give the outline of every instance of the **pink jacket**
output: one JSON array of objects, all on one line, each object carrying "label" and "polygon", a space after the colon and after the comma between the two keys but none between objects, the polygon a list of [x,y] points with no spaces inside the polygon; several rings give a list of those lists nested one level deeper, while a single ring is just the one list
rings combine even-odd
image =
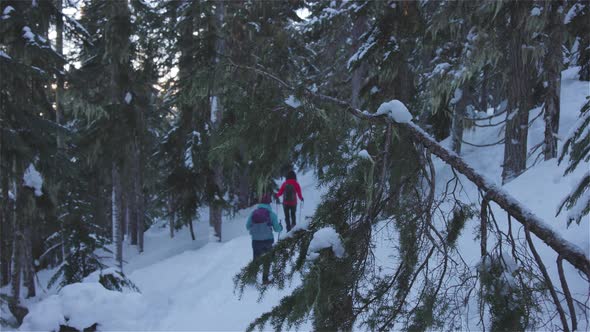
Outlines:
[{"label": "pink jacket", "polygon": [[301,188],[299,184],[296,180],[292,179],[287,179],[281,186],[281,187],[276,195],[276,197],[280,197],[283,193],[287,184],[292,184],[295,189],[296,193],[295,200],[293,201],[283,201],[283,204],[289,206],[293,206],[297,205],[297,196],[298,196],[300,200],[304,200],[303,199],[301,191]]}]

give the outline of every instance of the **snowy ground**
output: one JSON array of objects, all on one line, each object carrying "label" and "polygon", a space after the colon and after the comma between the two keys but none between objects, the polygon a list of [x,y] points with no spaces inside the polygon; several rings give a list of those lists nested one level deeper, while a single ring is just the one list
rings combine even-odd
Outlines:
[{"label": "snowy ground", "polygon": [[[100,329],[105,331],[120,330],[149,330],[170,331],[174,330],[231,331],[244,330],[257,316],[269,310],[295,287],[295,283],[281,291],[269,289],[260,303],[258,291],[254,288],[246,289],[241,299],[234,293],[233,277],[252,259],[251,239],[245,228],[246,218],[253,208],[241,211],[223,222],[225,242],[207,242],[207,235],[192,242],[187,229],[181,230],[172,241],[166,226],[153,228],[146,232],[145,252],[141,255],[135,254],[134,248],[127,248],[125,272],[141,291],[142,294],[109,292],[91,283],[65,287],[65,291],[50,296],[40,303],[30,303],[31,310],[20,330],[51,330],[66,322],[58,318],[65,315],[78,318],[67,323],[71,326],[81,328],[88,327],[96,321],[100,321]],[[301,217],[312,216],[322,192],[316,188],[313,174],[309,173],[299,178],[305,200],[301,212]],[[205,222],[196,223],[196,234],[210,234]],[[283,209],[279,207],[279,218],[284,222]],[[205,209],[200,220],[208,220]],[[309,330],[309,326],[302,326],[302,330]]]},{"label": "snowy ground", "polygon": [[[255,288],[246,289],[241,300],[233,292],[233,276],[251,260],[252,251],[250,239],[245,229],[245,220],[251,208],[224,220],[224,243],[209,242],[207,222],[195,223],[198,241],[191,241],[187,230],[181,230],[174,240],[169,239],[167,227],[154,227],[146,233],[145,252],[138,256],[133,248],[127,248],[125,272],[140,288],[141,294],[104,291],[91,282],[67,287],[57,295],[54,290],[49,290],[42,301],[29,304],[31,312],[20,330],[47,330],[56,328],[56,324],[63,323],[64,314],[73,318],[68,324],[82,329],[99,320],[101,330],[244,330],[253,319],[271,308],[296,285],[282,291],[269,290],[261,301],[257,302],[259,295]],[[590,165],[582,163],[572,175],[562,176],[567,162],[559,166],[554,161],[540,161],[524,174],[505,186],[508,191],[566,238],[583,249],[590,257],[590,220],[585,220],[579,225],[573,224],[567,229],[564,215],[555,217],[556,206],[571,189],[573,184]],[[588,83],[575,80],[575,68],[563,72],[561,117],[559,135],[564,136],[575,121],[581,106],[590,91]],[[464,145],[462,154],[469,164],[488,177],[500,183],[503,146],[477,148]],[[300,178],[305,201],[302,216],[311,216],[320,200],[322,190],[316,188],[313,175],[309,173]],[[473,267],[479,260],[479,242],[474,242],[473,229],[464,231],[458,243],[465,258]],[[465,131],[465,140],[475,144],[485,144],[497,141],[501,136],[498,128],[479,128]],[[588,294],[588,284],[580,278],[570,264],[564,264],[565,272],[575,280],[570,285],[572,292],[581,295]],[[451,168],[436,159],[437,188],[441,189],[452,176]],[[529,131],[529,148],[543,139],[543,122],[540,116]],[[477,189],[466,179],[462,178],[463,191],[460,195],[464,201],[478,203]],[[381,241],[376,258],[388,267],[394,266],[389,255],[391,244]],[[555,262],[556,255],[540,241],[536,241],[537,249],[547,263]],[[505,214],[495,206],[495,213],[501,225],[506,225]],[[546,264],[557,286],[555,264]],[[51,271],[41,271],[40,280],[46,280]],[[206,211],[202,211],[201,220],[207,220]],[[588,328],[587,323],[580,321],[581,329]],[[532,120],[541,110],[535,110],[531,114]],[[532,155],[528,165],[532,165],[536,155]],[[312,326],[304,325],[301,330],[309,330]],[[283,219],[283,212],[279,210],[279,217]],[[524,237],[521,230],[516,235]],[[475,324],[467,323],[477,329]]]},{"label": "snowy ground", "polygon": [[[566,220],[567,210],[556,217],[557,206],[571,191],[585,172],[590,169],[589,163],[581,163],[573,173],[564,176],[564,171],[568,165],[567,158],[559,166],[556,159],[544,161],[542,155],[542,148],[528,158],[527,165],[530,169],[502,187],[564,238],[581,248],[590,257],[590,217],[585,217],[579,225],[572,223],[568,228]],[[580,110],[590,92],[590,83],[577,80],[577,67],[562,72],[561,112],[558,136],[564,138],[578,118]],[[503,159],[504,145],[493,146],[484,148],[462,145],[462,157],[476,170],[500,185]],[[480,245],[474,235],[480,219],[471,221],[471,229],[464,230],[457,243],[464,258],[474,267],[480,259]],[[496,142],[503,137],[503,130],[494,127],[465,130],[464,140],[474,144],[483,145]],[[589,285],[569,263],[564,263],[564,269],[572,294],[584,303],[590,291]],[[555,286],[560,291],[555,252],[533,235],[533,241],[537,250],[544,261]],[[544,122],[539,108],[531,111],[530,121],[534,120],[529,130],[528,137],[529,150],[544,140]],[[460,176],[463,189],[459,196],[465,203],[478,203],[478,189],[464,177]],[[450,167],[436,158],[437,190],[442,191],[447,181],[453,177]],[[506,232],[508,228],[506,213],[493,202],[491,206],[501,229]],[[517,241],[524,242],[524,229],[513,219],[514,234]],[[582,330],[587,330],[589,322],[583,321],[577,326]],[[478,317],[475,311],[470,325],[476,326]],[[505,116],[501,116],[493,122],[502,121]],[[582,320],[581,309],[578,313],[578,320]],[[450,146],[450,140],[442,143]],[[560,325],[556,316],[553,321]],[[489,124],[488,120],[479,124]],[[558,146],[562,145],[564,141],[559,141]]]}]

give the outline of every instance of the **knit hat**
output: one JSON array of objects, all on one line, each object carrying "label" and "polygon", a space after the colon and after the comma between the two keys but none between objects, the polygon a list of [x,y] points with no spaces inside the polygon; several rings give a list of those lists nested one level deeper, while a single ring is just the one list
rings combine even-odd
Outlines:
[{"label": "knit hat", "polygon": [[268,193],[261,195],[260,203],[265,204],[270,204],[271,202],[271,198],[270,194],[266,194]]}]

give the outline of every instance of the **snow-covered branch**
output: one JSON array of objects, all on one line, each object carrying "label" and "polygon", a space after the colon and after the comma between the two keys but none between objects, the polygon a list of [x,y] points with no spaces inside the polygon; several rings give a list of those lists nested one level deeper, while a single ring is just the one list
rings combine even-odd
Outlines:
[{"label": "snow-covered branch", "polygon": [[[405,106],[393,109],[372,114],[353,107],[347,102],[334,97],[315,92],[305,88],[304,93],[309,98],[332,103],[338,105],[355,117],[375,123],[390,124],[407,130],[415,142],[420,144],[443,161],[465,176],[482,190],[488,199],[494,202],[511,215],[529,231],[535,235],[562,257],[583,273],[590,279],[590,261],[582,249],[565,239],[549,227],[545,222],[499,186],[469,166],[460,156],[444,147],[428,134],[402,114]],[[252,70],[259,74],[275,81],[288,90],[297,91],[294,87],[276,76],[262,69],[239,65],[232,63],[236,67],[248,70]],[[400,118],[404,120],[398,122]]]}]

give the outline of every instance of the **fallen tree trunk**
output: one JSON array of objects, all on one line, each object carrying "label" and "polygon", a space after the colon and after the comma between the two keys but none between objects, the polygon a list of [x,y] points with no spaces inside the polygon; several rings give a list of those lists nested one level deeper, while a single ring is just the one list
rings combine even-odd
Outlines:
[{"label": "fallen tree trunk", "polygon": [[505,191],[497,186],[494,182],[487,179],[472,168],[460,157],[454,153],[448,150],[437,142],[414,123],[397,124],[407,129],[415,140],[423,145],[432,153],[464,175],[471,181],[484,191],[489,200],[493,201],[510,214],[526,228],[579,270],[585,273],[590,280],[590,262],[582,249],[566,240],[553,230],[531,211],[524,207],[520,202]]},{"label": "fallen tree trunk", "polygon": [[[490,180],[470,167],[461,157],[442,146],[413,122],[403,123],[398,123],[386,115],[375,115],[352,107],[349,103],[336,98],[318,93],[305,88],[304,92],[307,97],[336,104],[344,108],[347,112],[360,119],[382,124],[391,124],[399,128],[403,128],[409,132],[415,142],[422,145],[439,158],[465,176],[482,190],[487,198],[497,204],[511,215],[527,229],[534,234],[557,253],[585,275],[590,281],[590,261],[582,249],[562,237],[531,211],[524,207],[520,202]],[[251,70],[276,82],[287,89],[294,91],[299,91],[278,77],[261,68],[243,66],[232,63],[232,65],[242,69]]]},{"label": "fallen tree trunk", "polygon": [[583,273],[590,279],[590,261],[582,249],[566,240],[553,230],[540,218],[521,204],[520,202],[494,183],[468,165],[460,156],[442,146],[413,122],[403,123],[397,123],[392,119],[383,115],[377,116],[351,107],[348,103],[329,96],[307,92],[313,97],[338,104],[346,108],[349,113],[358,118],[378,123],[394,125],[407,130],[416,142],[422,145],[439,158],[465,176],[482,190],[487,198],[497,204],[511,215],[527,229],[534,234],[557,253]]}]

